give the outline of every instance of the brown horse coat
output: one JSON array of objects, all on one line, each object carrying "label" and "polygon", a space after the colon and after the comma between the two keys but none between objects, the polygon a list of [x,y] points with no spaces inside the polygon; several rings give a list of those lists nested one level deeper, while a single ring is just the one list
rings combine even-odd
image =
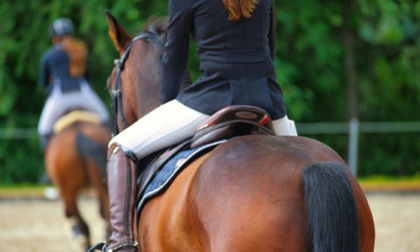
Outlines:
[{"label": "brown horse coat", "polygon": [[[52,137],[47,147],[44,158],[45,162],[46,170],[52,181],[57,186],[61,198],[64,204],[65,215],[70,222],[73,239],[79,241],[84,251],[90,247],[90,238],[89,229],[79,211],[77,199],[81,192],[89,186],[95,189],[100,205],[100,214],[107,222],[109,218],[109,206],[107,189],[104,180],[105,176],[106,148],[110,139],[111,133],[107,126],[96,124],[82,122],[71,125]],[[92,142],[93,149],[86,145],[83,146],[83,150],[79,150],[77,144],[77,139],[79,135]],[[105,162],[98,162],[98,158],[103,160]]]},{"label": "brown horse coat", "polygon": [[[139,241],[142,251],[305,251],[309,248],[306,225],[304,190],[302,175],[303,168],[311,162],[328,161],[342,161],[334,151],[316,141],[305,138],[261,136],[248,136],[232,140],[218,147],[211,153],[207,154],[196,161],[181,173],[166,192],[147,203],[140,217],[139,232]],[[374,232],[372,218],[365,196],[355,180],[351,180],[358,208],[359,224],[361,228],[360,239],[360,251],[373,251]],[[261,156],[267,157],[261,160]]]}]

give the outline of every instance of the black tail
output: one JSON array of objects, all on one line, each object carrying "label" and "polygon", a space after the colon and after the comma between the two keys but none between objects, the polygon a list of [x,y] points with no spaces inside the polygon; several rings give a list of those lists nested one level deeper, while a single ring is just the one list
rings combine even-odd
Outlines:
[{"label": "black tail", "polygon": [[78,132],[76,136],[76,147],[80,156],[85,160],[88,158],[93,158],[91,159],[95,162],[96,166],[101,168],[101,173],[105,173],[106,167],[106,155],[107,151],[106,146],[100,145],[102,144],[97,143],[92,139],[85,135],[81,132]]},{"label": "black tail", "polygon": [[328,252],[335,251],[348,252],[359,251],[359,237],[356,206],[351,187],[346,171],[342,164],[335,162],[320,162],[318,163],[311,163],[304,168],[303,173],[305,196],[305,202],[308,225],[308,233],[310,240],[310,251],[317,252]]}]

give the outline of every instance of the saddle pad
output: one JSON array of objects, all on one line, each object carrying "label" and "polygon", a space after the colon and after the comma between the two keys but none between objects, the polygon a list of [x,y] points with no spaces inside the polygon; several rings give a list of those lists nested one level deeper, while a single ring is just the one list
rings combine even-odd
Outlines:
[{"label": "saddle pad", "polygon": [[[216,142],[215,142],[192,149],[184,150],[177,154],[165,164],[161,170],[159,170],[155,176],[146,188],[144,194],[143,194],[137,207],[138,217],[146,201],[159,194],[165,190],[176,177],[189,163],[197,158],[203,154],[209,151],[222,143],[226,142],[226,140],[221,140]],[[181,161],[181,164],[177,166],[177,163]]]},{"label": "saddle pad", "polygon": [[56,134],[60,132],[67,127],[72,124],[78,121],[90,122],[91,123],[98,124],[100,123],[100,119],[98,115],[97,114],[92,112],[79,110],[75,110],[63,116],[54,123],[53,130]]}]

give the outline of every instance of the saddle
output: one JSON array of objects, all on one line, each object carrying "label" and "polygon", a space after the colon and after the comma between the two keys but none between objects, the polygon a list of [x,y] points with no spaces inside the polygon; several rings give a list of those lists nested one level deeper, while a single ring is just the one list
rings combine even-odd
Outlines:
[{"label": "saddle", "polygon": [[81,110],[73,110],[59,118],[54,124],[53,128],[54,134],[56,134],[60,132],[69,126],[77,122],[87,122],[95,124],[100,124],[101,122],[100,117],[95,113],[87,111]]},{"label": "saddle", "polygon": [[272,121],[266,112],[258,107],[239,105],[237,106],[229,106],[217,112],[199,126],[191,141],[191,148],[192,148],[225,138],[230,138],[234,136],[238,136],[254,134],[265,135],[275,135]]},{"label": "saddle", "polygon": [[[265,111],[257,107],[240,105],[242,106],[229,106],[217,112],[200,125],[193,137],[167,150],[163,153],[155,153],[149,162],[146,168],[140,168],[142,171],[137,181],[138,186],[136,202],[139,217],[143,205],[147,199],[163,191],[181,170],[198,157],[210,151],[220,144],[225,142],[230,138],[239,136],[255,134],[264,135],[275,135],[273,125],[271,119]],[[172,166],[180,159],[184,159],[182,165],[177,167],[167,167],[171,171],[164,170],[168,163],[172,163]],[[151,182],[159,176],[159,173],[167,173],[159,178],[160,182],[156,182],[153,188],[150,187]]]}]

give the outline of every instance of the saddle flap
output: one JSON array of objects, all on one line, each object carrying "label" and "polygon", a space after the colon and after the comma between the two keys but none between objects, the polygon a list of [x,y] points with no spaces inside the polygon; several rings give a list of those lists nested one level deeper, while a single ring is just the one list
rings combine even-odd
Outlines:
[{"label": "saddle flap", "polygon": [[172,149],[156,162],[150,165],[147,169],[149,171],[142,173],[138,179],[138,188],[136,200],[138,218],[140,218],[140,213],[143,207],[148,200],[161,193],[168,187],[181,171],[187,167],[188,165],[199,157],[209,152],[217,146],[227,141],[226,140],[214,142],[192,149],[188,148],[189,140],[179,145]]},{"label": "saddle flap", "polygon": [[252,134],[265,134],[274,135],[274,128],[271,119],[265,111],[257,107],[241,105],[236,105],[227,107],[217,112],[199,126],[191,141],[191,149],[211,142],[236,136]]},{"label": "saddle flap", "polygon": [[150,164],[146,167],[140,170],[142,170],[142,171],[139,175],[137,182],[138,189],[137,190],[137,202],[143,194],[146,188],[155,175],[162,167],[165,164],[172,158],[182,150],[189,144],[189,141],[184,141],[186,142],[181,143],[173,148],[168,150],[161,155],[159,155],[156,159],[152,160]]}]

